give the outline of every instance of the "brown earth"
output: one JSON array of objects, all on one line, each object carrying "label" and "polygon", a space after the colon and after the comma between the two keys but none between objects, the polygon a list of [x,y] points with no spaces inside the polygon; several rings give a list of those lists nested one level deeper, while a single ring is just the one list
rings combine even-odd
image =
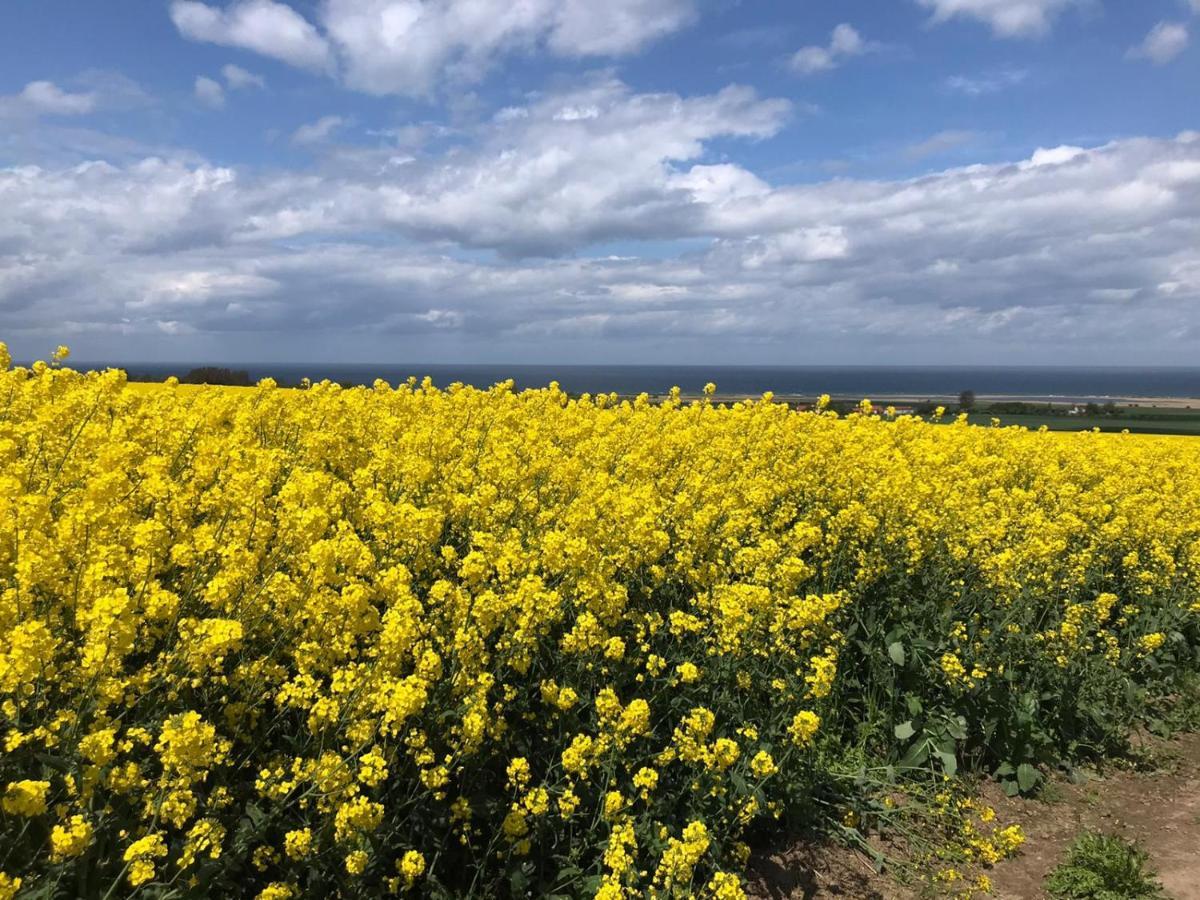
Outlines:
[{"label": "brown earth", "polygon": [[[1189,735],[1169,742],[1145,741],[1140,756],[1145,762],[1139,769],[1110,767],[1102,773],[1092,773],[1077,785],[1065,779],[1052,780],[1038,800],[1008,799],[992,785],[984,786],[984,799],[996,808],[1000,822],[1021,824],[1027,836],[1024,853],[989,870],[996,900],[1035,900],[1046,897],[1042,886],[1048,873],[1063,860],[1070,845],[1082,831],[1094,830],[1132,840],[1146,850],[1167,894],[1176,900],[1200,900],[1200,735]],[[866,856],[840,847],[801,845],[754,860],[750,896],[773,900],[912,900],[918,895],[886,875],[876,874]]]}]

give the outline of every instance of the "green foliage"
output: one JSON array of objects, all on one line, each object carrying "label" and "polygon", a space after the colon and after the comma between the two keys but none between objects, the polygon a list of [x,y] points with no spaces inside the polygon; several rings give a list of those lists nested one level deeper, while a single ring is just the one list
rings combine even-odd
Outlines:
[{"label": "green foliage", "polygon": [[1144,851],[1118,837],[1086,832],[1073,845],[1065,862],[1057,867],[1047,879],[1047,891],[1055,900],[1157,900],[1166,896],[1155,879],[1154,872],[1147,867],[1147,856]]},{"label": "green foliage", "polygon": [[[955,775],[959,771],[990,775],[1010,796],[1036,794],[1046,783],[1042,773],[1079,762],[1127,755],[1131,731],[1143,726],[1165,735],[1185,729],[1195,717],[1196,672],[1199,668],[1197,618],[1147,601],[1137,610],[1139,631],[1164,635],[1156,653],[1143,652],[1136,636],[1114,622],[1121,614],[1119,596],[1132,596],[1139,589],[1114,572],[1096,571],[1085,591],[1061,604],[1048,604],[1035,587],[1025,587],[1014,602],[999,604],[969,556],[956,566],[952,546],[931,555],[928,566],[899,577],[899,564],[888,581],[842,610],[846,638],[830,728],[841,727],[846,739],[891,762],[903,777]],[[1064,642],[1064,631],[1072,615],[1082,622],[1078,636]],[[1097,620],[1097,596],[1113,607]]]}]

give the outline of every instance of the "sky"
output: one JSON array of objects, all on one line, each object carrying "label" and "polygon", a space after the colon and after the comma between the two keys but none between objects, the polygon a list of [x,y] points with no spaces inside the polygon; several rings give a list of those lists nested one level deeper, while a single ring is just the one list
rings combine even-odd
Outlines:
[{"label": "sky", "polygon": [[66,342],[77,359],[114,361],[515,363],[1197,365],[1200,347],[1200,0],[408,0],[10,0],[0,30],[0,336],[18,358],[42,357]]}]

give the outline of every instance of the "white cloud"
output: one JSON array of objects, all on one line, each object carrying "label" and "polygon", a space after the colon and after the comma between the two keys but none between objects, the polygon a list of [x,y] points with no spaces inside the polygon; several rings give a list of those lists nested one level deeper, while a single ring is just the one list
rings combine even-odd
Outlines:
[{"label": "white cloud", "polygon": [[1080,147],[1067,145],[1063,145],[1053,148],[1037,148],[1029,159],[1019,163],[1020,167],[1025,169],[1046,166],[1058,166],[1086,156],[1087,151]]},{"label": "white cloud", "polygon": [[130,109],[147,105],[152,101],[148,94],[134,81],[118,73],[101,70],[87,70],[68,80],[69,88],[51,81],[39,80],[28,82],[18,93],[0,96],[0,118],[79,117],[106,110]]},{"label": "white cloud", "polygon": [[1158,65],[1163,65],[1171,61],[1184,51],[1189,43],[1189,32],[1186,24],[1173,22],[1160,22],[1152,28],[1143,41],[1129,50],[1127,56],[1132,59],[1146,59]]},{"label": "white cloud", "polygon": [[265,79],[259,75],[248,71],[234,64],[226,64],[221,71],[228,87],[233,90],[252,88],[257,88],[261,89],[266,87]]},{"label": "white cloud", "polygon": [[976,142],[980,136],[977,132],[964,130],[944,130],[933,135],[925,140],[914,143],[905,148],[905,156],[910,160],[916,161],[942,154],[948,151]]},{"label": "white cloud", "polygon": [[713,152],[717,139],[766,137],[782,128],[790,106],[736,86],[704,97],[637,93],[612,77],[597,77],[581,85],[538,96],[512,114],[463,130],[452,152],[414,148],[401,165],[386,165],[394,146],[327,158],[311,172],[243,171],[177,159],[0,169],[0,332],[42,346],[67,333],[173,336],[256,352],[255,335],[281,335],[293,354],[307,334],[385,353],[388,346],[486,348],[602,346],[640,347],[652,335],[657,347],[741,347],[742,359],[787,358],[794,347],[863,348],[958,346],[1004,355],[1057,345],[1128,348],[1134,334],[1150,360],[1187,361],[1200,337],[1200,135],[1119,141],[1102,147],[1049,147],[1008,163],[966,166],[904,181],[842,178],[820,183],[778,186]]},{"label": "white cloud", "polygon": [[247,49],[301,68],[321,71],[329,69],[331,62],[329,47],[316,28],[290,6],[274,0],[237,0],[223,10],[195,0],[173,0],[170,6],[170,17],[182,35],[193,40]]},{"label": "white cloud", "polygon": [[369,93],[419,95],[429,94],[443,78],[464,82],[476,81],[504,54],[530,50],[542,43],[555,55],[570,57],[620,55],[636,51],[651,41],[682,26],[692,15],[690,0],[612,0],[598,5],[587,0],[525,0],[519,4],[503,0],[326,0],[322,21],[342,60],[346,84]]},{"label": "white cloud", "polygon": [[374,94],[428,95],[445,82],[477,82],[504,55],[529,51],[543,46],[559,57],[619,56],[632,53],[691,22],[695,14],[692,0],[555,0],[322,0],[319,17],[321,31],[289,6],[272,0],[237,0],[225,9],[193,0],[173,0],[170,14],[181,33],[192,39],[246,48],[308,69],[332,70],[335,57],[340,62],[341,78],[349,87]]},{"label": "white cloud", "polygon": [[547,41],[552,51],[563,56],[587,56],[622,55],[638,51],[650,43],[687,25],[695,18],[692,0],[618,0],[614,2],[596,3],[591,0],[562,0],[548,6],[553,23],[549,31]]},{"label": "white cloud", "polygon": [[223,108],[225,104],[225,94],[221,84],[214,80],[205,76],[198,76],[194,83],[194,94],[197,100],[208,107],[215,109]]},{"label": "white cloud", "polygon": [[85,114],[94,110],[96,103],[95,95],[91,93],[72,93],[62,90],[51,81],[35,81],[27,84],[21,92],[20,98],[37,111],[54,114],[69,115]]},{"label": "white cloud", "polygon": [[73,93],[62,89],[50,81],[34,81],[25,85],[21,92],[14,97],[4,98],[6,106],[23,108],[31,113],[66,116],[87,114],[95,110],[97,103],[96,95],[92,92]]},{"label": "white cloud", "polygon": [[793,70],[801,74],[812,74],[830,70],[842,64],[846,59],[862,55],[874,49],[875,45],[865,41],[854,27],[845,22],[834,27],[828,46],[806,46],[797,51],[790,59],[790,65]]},{"label": "white cloud", "polygon": [[850,245],[845,229],[840,226],[820,226],[796,229],[765,238],[755,237],[744,242],[739,249],[743,269],[753,270],[771,266],[784,266],[789,267],[802,263],[810,263],[842,259],[849,255]]},{"label": "white cloud", "polygon": [[683,98],[674,94],[635,94],[613,77],[599,77],[573,90],[540,98],[523,109],[524,113],[493,121],[478,137],[478,146],[439,160],[425,160],[405,167],[406,180],[382,184],[375,196],[380,216],[411,233],[500,249],[507,253],[557,254],[594,240],[651,235],[662,223],[674,223],[675,230],[698,227],[693,191],[701,191],[708,197],[742,195],[754,177],[733,165],[694,168],[705,152],[705,142],[721,136],[756,138],[776,133],[791,111],[787,101],[760,99],[750,88],[730,87],[710,96]]},{"label": "white cloud", "polygon": [[303,145],[319,143],[328,140],[334,131],[346,124],[345,118],[337,115],[327,115],[313,122],[303,125],[296,129],[291,138],[294,143]]},{"label": "white cloud", "polygon": [[948,77],[944,83],[948,90],[974,97],[997,93],[1025,82],[1029,75],[1028,70],[1010,68],[997,70],[973,76],[957,75]]},{"label": "white cloud", "polygon": [[995,34],[1002,37],[1040,37],[1048,33],[1059,14],[1071,7],[1083,5],[1083,0],[916,0],[919,4],[933,12],[933,23],[941,23],[956,18],[971,18],[989,25]]},{"label": "white cloud", "polygon": [[176,271],[153,276],[146,279],[141,295],[128,301],[127,308],[134,311],[149,308],[154,308],[156,315],[161,315],[170,307],[202,307],[215,296],[225,300],[271,294],[280,287],[279,283],[269,278],[250,274],[202,270],[198,271]]}]

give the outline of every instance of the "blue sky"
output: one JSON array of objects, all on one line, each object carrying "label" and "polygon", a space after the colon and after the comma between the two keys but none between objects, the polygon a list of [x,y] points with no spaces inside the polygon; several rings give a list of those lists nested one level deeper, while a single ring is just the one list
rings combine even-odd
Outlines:
[{"label": "blue sky", "polygon": [[26,358],[66,341],[80,358],[126,360],[516,362],[1194,364],[1200,323],[1200,0],[810,0],[786,3],[721,0],[361,0],[119,0],[10,3],[0,43],[0,337]]}]

